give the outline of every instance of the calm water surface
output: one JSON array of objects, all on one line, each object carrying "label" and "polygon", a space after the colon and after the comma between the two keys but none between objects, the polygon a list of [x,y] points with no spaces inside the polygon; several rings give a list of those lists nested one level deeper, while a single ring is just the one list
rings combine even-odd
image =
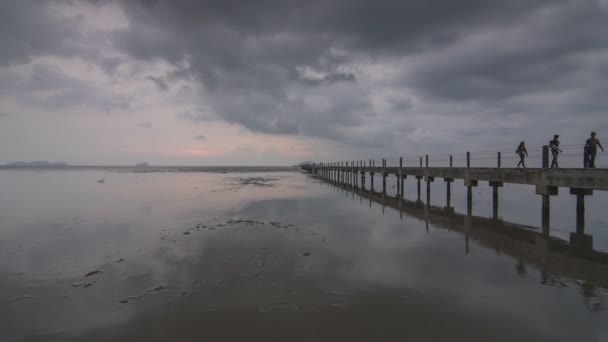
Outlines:
[{"label": "calm water surface", "polygon": [[[534,229],[511,235],[517,229],[481,220],[465,222],[457,215],[444,216],[415,207],[403,208],[403,212],[297,172],[113,172],[105,170],[40,171],[34,170],[0,170],[0,340],[5,341],[168,341],[242,341],[608,341],[608,268],[601,248],[608,245],[604,229],[607,216],[596,209],[602,204],[591,200],[589,226],[598,252],[580,257],[565,245],[538,239]],[[540,203],[532,188],[522,192],[505,189],[502,212],[503,218],[526,224],[540,220],[540,214],[525,203]],[[557,199],[554,237],[567,236],[575,214]],[[475,215],[487,216],[486,192],[479,191]],[[457,187],[453,185],[456,209],[463,207]],[[443,198],[439,188],[432,204],[440,205]]]}]

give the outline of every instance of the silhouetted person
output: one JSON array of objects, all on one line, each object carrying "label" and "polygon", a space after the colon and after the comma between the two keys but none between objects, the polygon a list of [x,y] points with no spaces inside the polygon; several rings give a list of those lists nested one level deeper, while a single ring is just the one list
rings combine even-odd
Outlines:
[{"label": "silhouetted person", "polygon": [[559,135],[554,135],[553,140],[550,141],[549,146],[551,150],[552,156],[551,168],[558,168],[558,161],[557,163],[558,156],[562,151],[559,147],[560,142],[559,141]]},{"label": "silhouetted person", "polygon": [[597,146],[604,152],[604,150],[600,142],[596,137],[596,133],[592,132],[590,138],[586,142],[584,150],[585,156],[585,167],[591,168],[595,168],[595,160],[597,152]]},{"label": "silhouetted person", "polygon": [[521,165],[524,168],[526,168],[524,159],[528,156],[528,153],[524,141],[522,141],[518,146],[516,152],[519,155],[520,159],[519,163],[517,165],[518,169]]}]

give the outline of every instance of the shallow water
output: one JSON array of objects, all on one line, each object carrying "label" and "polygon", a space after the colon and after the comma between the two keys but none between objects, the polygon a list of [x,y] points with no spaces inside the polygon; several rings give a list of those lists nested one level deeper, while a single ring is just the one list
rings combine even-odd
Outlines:
[{"label": "shallow water", "polygon": [[[329,341],[604,341],[608,340],[608,269],[604,253],[577,255],[562,241],[537,239],[538,231],[481,219],[470,220],[409,204],[399,209],[392,202],[347,191],[299,172],[142,172],[97,170],[0,170],[0,330],[2,341],[190,340]],[[606,217],[596,213],[591,224],[596,246],[606,245],[600,230]],[[503,218],[531,219],[504,205]],[[505,195],[505,203],[516,203],[517,196]],[[456,192],[454,202],[457,209],[462,205]]]}]

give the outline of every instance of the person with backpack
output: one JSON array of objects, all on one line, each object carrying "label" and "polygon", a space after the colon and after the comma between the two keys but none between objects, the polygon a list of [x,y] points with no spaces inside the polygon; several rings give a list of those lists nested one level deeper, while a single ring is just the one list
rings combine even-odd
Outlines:
[{"label": "person with backpack", "polygon": [[518,169],[521,165],[524,168],[526,168],[524,159],[526,158],[524,157],[528,157],[528,153],[524,141],[521,141],[516,150],[516,154],[518,154],[520,158],[520,160],[518,164],[517,165]]},{"label": "person with backpack", "polygon": [[554,135],[553,140],[549,141],[549,146],[552,154],[552,158],[553,156],[550,168],[558,168],[558,161],[557,163],[558,156],[562,151],[559,147],[560,141],[559,143],[558,137],[559,139],[559,135]]},{"label": "person with backpack", "polygon": [[584,151],[585,155],[585,168],[595,168],[595,160],[597,152],[597,147],[599,146],[603,153],[604,151],[603,147],[600,142],[596,137],[596,133],[592,132],[590,138],[586,140]]}]

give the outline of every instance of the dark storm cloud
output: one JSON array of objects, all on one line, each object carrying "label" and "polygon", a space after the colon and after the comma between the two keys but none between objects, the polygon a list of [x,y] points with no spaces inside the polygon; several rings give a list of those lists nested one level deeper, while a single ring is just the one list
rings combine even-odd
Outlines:
[{"label": "dark storm cloud", "polygon": [[[508,102],[511,98],[549,90],[562,91],[582,86],[598,92],[605,88],[606,77],[592,76],[601,62],[586,59],[591,54],[608,46],[608,16],[605,6],[595,0],[467,1],[426,0],[392,1],[272,1],[250,2],[228,1],[159,1],[124,2],[124,9],[131,23],[130,27],[115,36],[118,45],[135,57],[148,60],[159,58],[181,66],[200,81],[212,109],[227,121],[241,124],[257,132],[310,135],[345,141],[345,128],[363,125],[365,115],[374,115],[367,89],[359,87],[356,74],[340,70],[356,62],[360,56],[368,56],[377,62],[404,57],[411,61],[412,68],[393,86],[406,88],[436,104],[458,101],[476,101],[488,106],[505,106],[505,112],[526,104]],[[320,110],[310,103],[305,96],[315,93],[325,95],[328,102]],[[410,111],[413,105],[408,100],[392,103],[395,111]],[[573,97],[593,109],[584,95]],[[335,95],[329,89],[336,83],[342,89]],[[307,68],[314,71],[313,76],[307,76],[301,71]],[[349,88],[340,83],[353,84]]]},{"label": "dark storm cloud", "polygon": [[104,89],[97,87],[88,81],[77,79],[51,66],[43,65],[35,65],[28,77],[14,72],[0,73],[0,89],[3,95],[11,97],[29,105],[47,110],[60,110],[76,106],[82,106],[93,107],[106,112],[121,111],[126,111],[130,109],[133,100],[129,97],[124,95],[109,93]]},{"label": "dark storm cloud", "polygon": [[[413,80],[404,80],[405,84],[411,82],[415,87],[431,97],[437,97],[461,100],[505,98],[535,91],[558,90],[569,89],[579,82],[578,86],[586,86],[585,81],[601,81],[602,75],[606,74],[608,63],[603,60],[594,61],[589,59],[596,53],[608,48],[608,8],[602,9],[597,1],[571,1],[558,6],[554,5],[542,11],[534,12],[522,20],[525,26],[504,28],[484,38],[480,46],[471,46],[472,52],[443,50],[445,57],[426,64],[422,62],[420,69],[413,72]],[[576,75],[585,72],[599,73],[596,80],[593,75]]]},{"label": "dark storm cloud", "polygon": [[25,0],[23,1],[0,1],[0,66],[28,62],[32,57],[52,55],[59,56],[76,56],[84,53],[87,49],[80,43],[80,30],[76,29],[83,23],[78,19],[67,19],[56,14],[51,8],[52,1],[35,1]]}]

